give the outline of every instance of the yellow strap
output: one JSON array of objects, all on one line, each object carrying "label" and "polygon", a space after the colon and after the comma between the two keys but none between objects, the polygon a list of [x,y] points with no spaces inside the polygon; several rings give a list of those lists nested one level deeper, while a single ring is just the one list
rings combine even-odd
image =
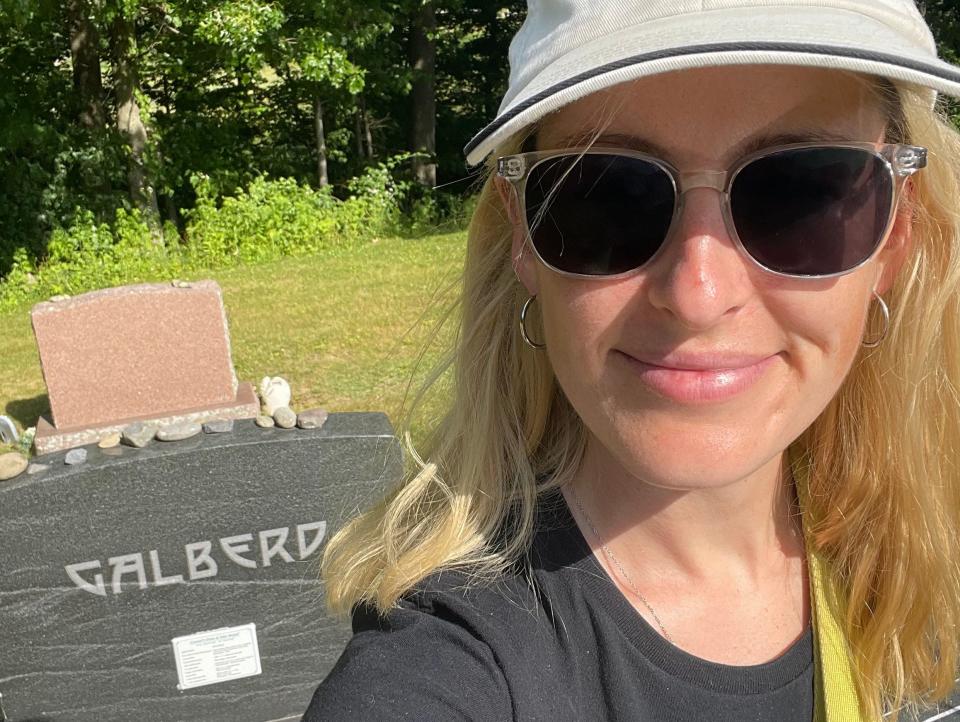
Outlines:
[{"label": "yellow strap", "polygon": [[815,638],[815,705],[814,722],[864,722],[860,710],[847,643],[837,616],[841,607],[825,561],[815,552],[808,551],[808,571],[810,580]]},{"label": "yellow strap", "polygon": [[[868,722],[862,716],[853,676],[853,669],[848,646],[840,621],[844,603],[836,587],[827,562],[811,546],[807,537],[807,550],[808,570],[815,642],[815,695],[814,722]],[[792,452],[789,459],[805,524],[809,521],[809,510],[806,473],[807,465]]]}]

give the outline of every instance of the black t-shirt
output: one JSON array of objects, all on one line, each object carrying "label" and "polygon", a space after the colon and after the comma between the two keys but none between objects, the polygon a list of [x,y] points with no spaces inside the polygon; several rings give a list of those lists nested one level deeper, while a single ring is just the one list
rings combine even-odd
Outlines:
[{"label": "black t-shirt", "polygon": [[383,619],[359,606],[353,616],[354,635],[332,671],[317,689],[304,721],[377,720],[571,722],[628,720],[746,722],[811,722],[813,715],[813,643],[810,629],[778,659],[758,666],[728,666],[705,661],[680,650],[661,637],[628,602],[591,553],[560,493],[542,499],[530,558],[532,574],[521,571],[492,582],[467,586],[465,574],[443,571],[425,580]]}]

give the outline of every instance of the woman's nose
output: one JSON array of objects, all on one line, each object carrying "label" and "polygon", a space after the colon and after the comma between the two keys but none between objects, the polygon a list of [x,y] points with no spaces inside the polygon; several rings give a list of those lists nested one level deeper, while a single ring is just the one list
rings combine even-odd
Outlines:
[{"label": "woman's nose", "polygon": [[677,322],[692,330],[708,329],[745,306],[752,292],[751,277],[748,266],[749,260],[744,258],[730,235],[723,217],[721,192],[713,188],[697,187],[684,192],[679,214],[664,247],[650,268],[648,275],[648,291],[653,305],[674,317]]}]

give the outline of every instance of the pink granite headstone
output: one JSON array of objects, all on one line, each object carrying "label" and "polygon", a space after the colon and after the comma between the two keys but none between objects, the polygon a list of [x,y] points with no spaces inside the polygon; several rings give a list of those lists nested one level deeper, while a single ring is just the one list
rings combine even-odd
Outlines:
[{"label": "pink granite headstone", "polygon": [[93,442],[135,421],[155,421],[160,424],[223,418],[247,418],[257,416],[259,404],[251,384],[238,384],[234,371],[226,315],[219,286],[213,280],[188,283],[150,284],[113,288],[35,305],[31,315],[50,401],[52,424],[40,419],[35,444],[38,453],[47,453]]}]

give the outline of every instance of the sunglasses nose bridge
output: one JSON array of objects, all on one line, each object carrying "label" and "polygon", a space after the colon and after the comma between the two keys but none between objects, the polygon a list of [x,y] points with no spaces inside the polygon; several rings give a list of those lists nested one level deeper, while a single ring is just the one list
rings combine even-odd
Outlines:
[{"label": "sunglasses nose bridge", "polygon": [[678,194],[682,195],[688,191],[697,188],[712,188],[724,194],[728,175],[727,171],[720,171],[702,170],[700,171],[691,171],[679,173],[677,178],[678,190]]},{"label": "sunglasses nose bridge", "polygon": [[713,189],[721,195],[721,212],[728,231],[732,237],[736,238],[729,207],[729,195],[727,186],[730,175],[728,171],[704,170],[676,173],[675,180],[677,187],[677,215],[682,214],[685,204],[685,195],[688,191],[699,188]]},{"label": "sunglasses nose bridge", "polygon": [[729,203],[729,191],[728,184],[731,178],[730,171],[707,170],[676,172],[675,179],[677,190],[677,205],[675,217],[682,216],[685,211],[685,196],[687,191],[699,188],[713,189],[721,196],[720,203],[721,215],[727,232],[740,252],[749,255],[741,243],[734,225]]}]

